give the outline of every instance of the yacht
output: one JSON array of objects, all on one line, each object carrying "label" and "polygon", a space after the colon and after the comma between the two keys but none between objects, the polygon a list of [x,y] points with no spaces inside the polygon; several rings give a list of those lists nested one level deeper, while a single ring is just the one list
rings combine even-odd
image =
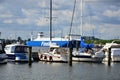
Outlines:
[{"label": "yacht", "polygon": [[8,61],[20,61],[18,62],[23,61],[28,61],[29,60],[28,57],[28,51],[27,50],[28,46],[22,44],[16,43],[18,44],[10,44],[5,46],[5,49],[4,49],[8,57],[8,59],[7,57]]}]

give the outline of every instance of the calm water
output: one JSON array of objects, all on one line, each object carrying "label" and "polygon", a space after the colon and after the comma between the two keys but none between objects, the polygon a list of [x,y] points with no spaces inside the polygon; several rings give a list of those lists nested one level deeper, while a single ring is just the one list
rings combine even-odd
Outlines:
[{"label": "calm water", "polygon": [[120,80],[120,63],[115,63],[110,66],[110,67],[103,63],[102,64],[88,63],[73,63],[73,66],[71,67],[66,63],[51,63],[37,62],[33,62],[31,67],[26,63],[22,64],[14,63],[9,63],[0,65],[0,80]]}]

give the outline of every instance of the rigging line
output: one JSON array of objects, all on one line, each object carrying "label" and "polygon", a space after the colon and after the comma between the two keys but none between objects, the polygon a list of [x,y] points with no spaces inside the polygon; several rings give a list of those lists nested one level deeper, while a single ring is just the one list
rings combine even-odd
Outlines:
[{"label": "rigging line", "polygon": [[76,0],[74,0],[74,5],[72,17],[70,27],[69,37],[70,36],[72,28],[74,16],[75,8],[76,4]]}]

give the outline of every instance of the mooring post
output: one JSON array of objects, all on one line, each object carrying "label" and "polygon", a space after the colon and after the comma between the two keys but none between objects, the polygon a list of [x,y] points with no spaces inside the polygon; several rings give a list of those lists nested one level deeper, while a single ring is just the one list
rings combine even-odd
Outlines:
[{"label": "mooring post", "polygon": [[80,50],[79,49],[79,43],[80,42],[76,41],[76,51]]},{"label": "mooring post", "polygon": [[31,65],[32,61],[31,62],[31,57],[32,47],[28,47],[28,58],[29,56],[28,64]]},{"label": "mooring post", "polygon": [[108,66],[112,65],[111,64],[111,46],[108,50]]},{"label": "mooring post", "polygon": [[68,62],[69,66],[72,66],[72,54],[73,48],[69,48],[69,58]]}]

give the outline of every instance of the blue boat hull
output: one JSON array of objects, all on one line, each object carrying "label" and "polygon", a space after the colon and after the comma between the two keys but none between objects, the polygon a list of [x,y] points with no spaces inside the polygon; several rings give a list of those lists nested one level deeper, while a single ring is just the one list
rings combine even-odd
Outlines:
[{"label": "blue boat hull", "polygon": [[19,61],[17,62],[22,61],[28,61],[29,60],[27,55],[25,54],[20,54],[22,53],[18,54],[7,54],[8,58],[7,57],[8,61]]}]

